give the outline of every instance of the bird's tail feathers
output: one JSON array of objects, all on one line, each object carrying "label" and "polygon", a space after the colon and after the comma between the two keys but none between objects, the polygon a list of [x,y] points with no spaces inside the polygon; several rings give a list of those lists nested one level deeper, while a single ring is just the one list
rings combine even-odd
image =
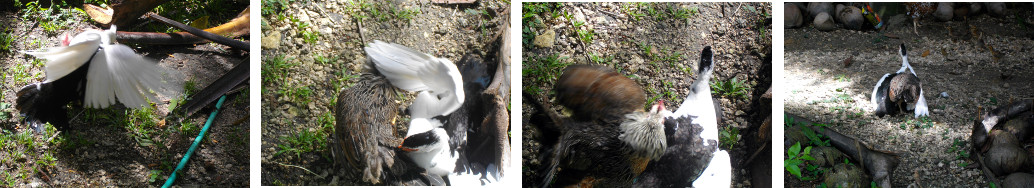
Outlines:
[{"label": "bird's tail feathers", "polygon": [[914,113],[914,117],[917,118],[921,116],[929,116],[929,110],[926,103],[927,103],[924,96],[923,97],[923,92],[924,91],[920,90],[920,94],[918,99],[915,105]]},{"label": "bird's tail feathers", "polygon": [[137,54],[129,47],[122,45],[102,45],[101,54],[96,55],[91,62],[90,69],[87,75],[87,81],[84,102],[84,106],[95,108],[105,108],[117,102],[123,103],[126,107],[137,108],[147,106],[148,101],[157,101],[158,94],[172,96],[181,93],[182,84],[174,79],[179,75],[172,71],[166,70],[158,66],[156,62]]},{"label": "bird's tail feathers", "polygon": [[45,123],[50,123],[59,129],[66,129],[68,119],[65,109],[59,107],[64,104],[51,104],[54,103],[64,103],[67,101],[51,99],[49,101],[45,94],[55,92],[49,83],[36,83],[22,87],[16,93],[16,109],[24,115],[26,123],[37,132],[43,132]]}]

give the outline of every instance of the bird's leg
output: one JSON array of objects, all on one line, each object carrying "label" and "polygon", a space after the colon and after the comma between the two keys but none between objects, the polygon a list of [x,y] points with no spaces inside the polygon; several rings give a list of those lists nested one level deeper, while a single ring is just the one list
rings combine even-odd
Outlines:
[{"label": "bird's leg", "polygon": [[913,27],[914,31],[917,35],[918,37],[919,35],[919,34],[917,30],[918,24],[919,26],[918,22],[918,18],[914,18],[913,21]]}]

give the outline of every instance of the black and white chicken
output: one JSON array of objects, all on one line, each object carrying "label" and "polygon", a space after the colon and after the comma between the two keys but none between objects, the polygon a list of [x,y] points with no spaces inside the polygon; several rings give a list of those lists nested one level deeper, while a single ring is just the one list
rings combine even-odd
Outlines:
[{"label": "black and white chicken", "polygon": [[920,80],[912,67],[908,61],[907,51],[905,45],[901,43],[899,51],[902,59],[902,66],[897,72],[885,74],[877,83],[874,87],[870,102],[874,107],[874,113],[881,118],[885,115],[894,115],[901,111],[913,111],[916,118],[923,116],[929,116],[929,111]]},{"label": "black and white chicken", "polygon": [[72,101],[81,101],[86,108],[106,108],[119,102],[130,108],[148,107],[149,101],[156,101],[159,94],[168,96],[177,95],[182,87],[164,78],[175,73],[160,68],[155,61],[137,54],[128,46],[114,43],[116,28],[113,24],[109,30],[88,30],[73,37],[66,35],[62,38],[62,46],[44,50],[22,51],[22,52],[48,61],[45,66],[46,80],[23,87],[17,93],[16,108],[24,115],[27,122],[38,131],[43,123],[50,123],[59,129],[68,128],[68,119],[65,106]]}]

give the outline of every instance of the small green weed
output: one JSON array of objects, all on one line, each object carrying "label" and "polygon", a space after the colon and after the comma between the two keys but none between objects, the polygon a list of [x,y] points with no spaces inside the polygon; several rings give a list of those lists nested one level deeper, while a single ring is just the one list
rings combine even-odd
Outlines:
[{"label": "small green weed", "polygon": [[801,143],[794,143],[796,144],[787,149],[787,159],[784,160],[784,167],[789,173],[802,180],[807,181],[814,179],[813,177],[802,176],[802,170],[799,165],[805,164],[806,161],[812,161],[816,160],[810,155],[811,146],[805,147],[802,153],[801,148]]},{"label": "small green weed", "polygon": [[290,136],[281,137],[280,140],[283,143],[277,145],[278,151],[273,155],[276,156],[285,153],[292,153],[299,157],[303,153],[305,153],[324,150],[326,144],[327,134],[316,131],[302,130],[295,134]]},{"label": "small green weed", "polygon": [[731,80],[725,81],[712,82],[711,85],[712,94],[720,95],[725,97],[736,98],[741,98],[745,99],[749,96],[746,95],[748,90],[750,89],[748,85],[743,81],[739,80],[736,78],[732,78]]},{"label": "small green weed", "polygon": [[721,130],[719,134],[720,147],[724,149],[725,150],[732,150],[738,142],[740,140],[739,129],[735,127],[729,126],[727,126]]},{"label": "small green weed", "polygon": [[263,85],[265,86],[269,85],[273,83],[283,83],[283,80],[287,77],[289,72],[291,68],[298,65],[298,63],[293,63],[293,58],[287,58],[282,54],[276,56],[272,58],[267,59],[262,65],[262,73]]}]

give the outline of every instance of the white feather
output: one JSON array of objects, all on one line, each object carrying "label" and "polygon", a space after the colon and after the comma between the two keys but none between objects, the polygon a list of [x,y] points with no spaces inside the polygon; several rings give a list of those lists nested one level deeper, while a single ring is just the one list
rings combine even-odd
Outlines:
[{"label": "white feather", "polygon": [[124,45],[112,43],[115,36],[116,26],[112,26],[109,30],[90,30],[79,34],[71,40],[69,46],[53,48],[45,52],[33,51],[24,51],[24,53],[49,60],[46,66],[47,83],[61,78],[75,70],[87,62],[91,62],[87,75],[86,86],[84,96],[84,105],[93,108],[105,108],[120,101],[129,108],[139,108],[147,105],[149,100],[156,100],[155,92],[172,90],[177,86],[170,86],[162,81],[161,76],[169,76],[153,61],[137,54],[130,48]]},{"label": "white feather", "polygon": [[[697,116],[692,120],[694,124],[702,125],[703,129],[701,136],[705,140],[714,140],[718,141],[718,126],[710,89],[709,81],[712,76],[713,68],[708,68],[712,70],[705,70],[691,86],[690,92],[685,99],[680,105],[678,109],[672,114],[675,117],[682,117],[688,115]],[[717,63],[713,61],[713,54],[712,57],[712,67]],[[710,142],[705,142],[705,147]]]},{"label": "white feather", "polygon": [[90,57],[96,53],[101,43],[101,32],[97,30],[90,30],[77,35],[72,41],[69,46],[52,48],[46,51],[21,51],[24,53],[48,60],[44,68],[46,73],[46,80],[43,82],[50,82],[59,79],[72,72],[87,62],[89,62]]},{"label": "white feather", "polygon": [[870,102],[872,106],[873,111],[875,111],[878,106],[877,100],[877,93],[878,89],[882,86],[882,83],[890,76],[889,72],[882,77],[881,78],[874,87],[871,97]]},{"label": "white feather", "polygon": [[453,62],[446,59],[431,56],[401,45],[376,41],[368,45],[365,50],[374,63],[376,68],[395,86],[408,91],[420,92],[410,109],[411,116],[415,118],[428,118],[440,115],[446,115],[458,109],[463,102],[464,98],[462,79],[460,73]]},{"label": "white feather", "polygon": [[87,91],[84,100],[86,107],[105,108],[116,103],[115,98],[126,106],[132,108],[138,108],[146,106],[149,100],[153,101],[157,99],[155,91],[162,90],[163,83],[160,76],[164,74],[154,61],[137,54],[127,46],[119,44],[110,44],[114,35],[116,26],[111,28],[101,35],[102,43],[97,55],[93,58],[90,69],[87,75]]},{"label": "white feather", "polygon": [[929,112],[924,95],[922,94],[924,94],[922,89],[920,89],[919,98],[915,104],[914,117],[917,118],[921,116],[929,116]]},{"label": "white feather", "polygon": [[416,134],[424,132],[431,131],[438,137],[438,141],[432,145],[420,148],[416,151],[407,152],[406,154],[419,166],[427,170],[429,174],[444,176],[449,174],[454,170],[458,156],[450,155],[451,148],[448,143],[449,137],[444,129],[441,122],[423,118],[415,118],[410,123],[410,127],[407,133],[407,137]]},{"label": "white feather", "polygon": [[692,187],[722,188],[731,187],[732,173],[731,164],[731,160],[729,155],[726,151],[718,150],[700,176],[692,183]]}]

